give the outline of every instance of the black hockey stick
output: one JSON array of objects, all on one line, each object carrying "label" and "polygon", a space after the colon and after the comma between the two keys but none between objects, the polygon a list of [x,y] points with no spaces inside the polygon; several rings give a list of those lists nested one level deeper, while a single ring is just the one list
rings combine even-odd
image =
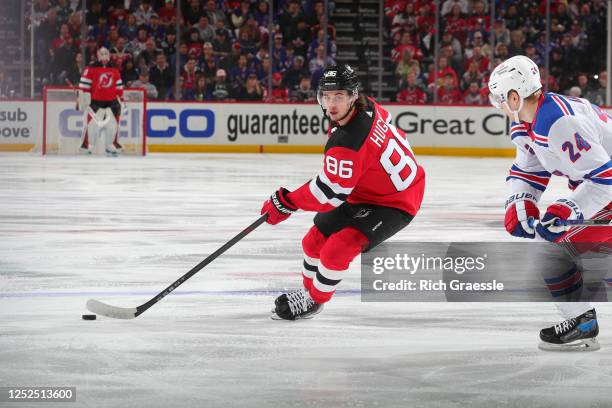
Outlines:
[{"label": "black hockey stick", "polygon": [[92,299],[88,300],[86,306],[88,310],[96,314],[119,319],[132,319],[143,313],[173,291],[183,283],[214,260],[263,223],[265,222],[268,214],[264,214],[253,223],[189,271],[178,279],[157,295],[145,303],[135,308],[127,308],[117,307]]}]

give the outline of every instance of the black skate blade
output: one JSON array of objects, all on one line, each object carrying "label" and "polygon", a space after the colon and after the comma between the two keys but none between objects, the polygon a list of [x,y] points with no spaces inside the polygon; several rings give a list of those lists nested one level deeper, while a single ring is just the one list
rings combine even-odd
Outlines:
[{"label": "black skate blade", "polygon": [[589,339],[583,339],[573,342],[565,344],[556,344],[544,342],[541,342],[538,346],[539,349],[545,351],[582,352],[587,352],[599,350],[600,346],[596,338],[591,338]]}]

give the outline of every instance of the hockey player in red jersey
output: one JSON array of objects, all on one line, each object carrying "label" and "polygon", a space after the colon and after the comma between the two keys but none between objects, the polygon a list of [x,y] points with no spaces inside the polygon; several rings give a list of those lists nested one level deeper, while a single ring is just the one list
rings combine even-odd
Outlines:
[{"label": "hockey player in red jersey", "polygon": [[[110,108],[116,121],[116,131],[111,145],[106,147],[107,153],[115,154],[121,151],[122,147],[118,140],[120,117],[123,106],[123,93],[124,87],[119,70],[110,62],[110,53],[106,48],[102,47],[97,51],[97,62],[86,67],[81,76],[79,86],[79,92],[88,94],[86,98],[80,97],[80,109],[87,111],[89,107],[95,113],[102,109]],[[82,142],[81,149],[85,151],[90,151],[90,142],[87,127],[92,119],[92,115],[87,115],[87,123]]]},{"label": "hockey player in red jersey", "polygon": [[425,189],[425,172],[418,164],[404,133],[390,124],[390,114],[373,100],[359,93],[359,80],[354,69],[347,65],[326,67],[320,82],[317,94],[319,103],[330,120],[329,138],[325,148],[322,171],[293,192],[281,187],[263,205],[261,213],[268,215],[267,222],[273,225],[286,220],[293,212],[300,210],[317,212],[313,226],[302,240],[304,258],[302,275],[304,288],[283,294],[276,299],[273,318],[291,320],[308,318],[321,311],[323,304],[330,300],[353,259],[362,252],[368,251],[407,226],[419,210]]}]

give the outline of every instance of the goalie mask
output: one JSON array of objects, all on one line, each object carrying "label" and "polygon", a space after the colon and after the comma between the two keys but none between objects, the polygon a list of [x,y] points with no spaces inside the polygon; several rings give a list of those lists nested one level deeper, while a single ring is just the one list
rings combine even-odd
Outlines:
[{"label": "goalie mask", "polygon": [[[348,111],[340,118],[335,121],[343,120],[351,111],[359,96],[359,92],[360,84],[359,79],[354,69],[350,66],[346,64],[328,66],[324,71],[320,80],[317,91],[317,100],[326,115],[330,105],[348,106]],[[335,95],[331,92],[326,91],[347,91],[347,93],[335,93]]]},{"label": "goalie mask", "polygon": [[97,60],[104,65],[108,64],[110,60],[110,53],[108,49],[104,47],[100,47],[97,52]]}]

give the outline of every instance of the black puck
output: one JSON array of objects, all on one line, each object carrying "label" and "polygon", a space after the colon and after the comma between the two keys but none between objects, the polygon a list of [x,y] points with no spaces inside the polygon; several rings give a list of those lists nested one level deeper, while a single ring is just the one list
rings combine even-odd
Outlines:
[{"label": "black puck", "polygon": [[94,314],[84,314],[83,316],[82,314],[82,319],[85,320],[96,320],[96,315]]}]

